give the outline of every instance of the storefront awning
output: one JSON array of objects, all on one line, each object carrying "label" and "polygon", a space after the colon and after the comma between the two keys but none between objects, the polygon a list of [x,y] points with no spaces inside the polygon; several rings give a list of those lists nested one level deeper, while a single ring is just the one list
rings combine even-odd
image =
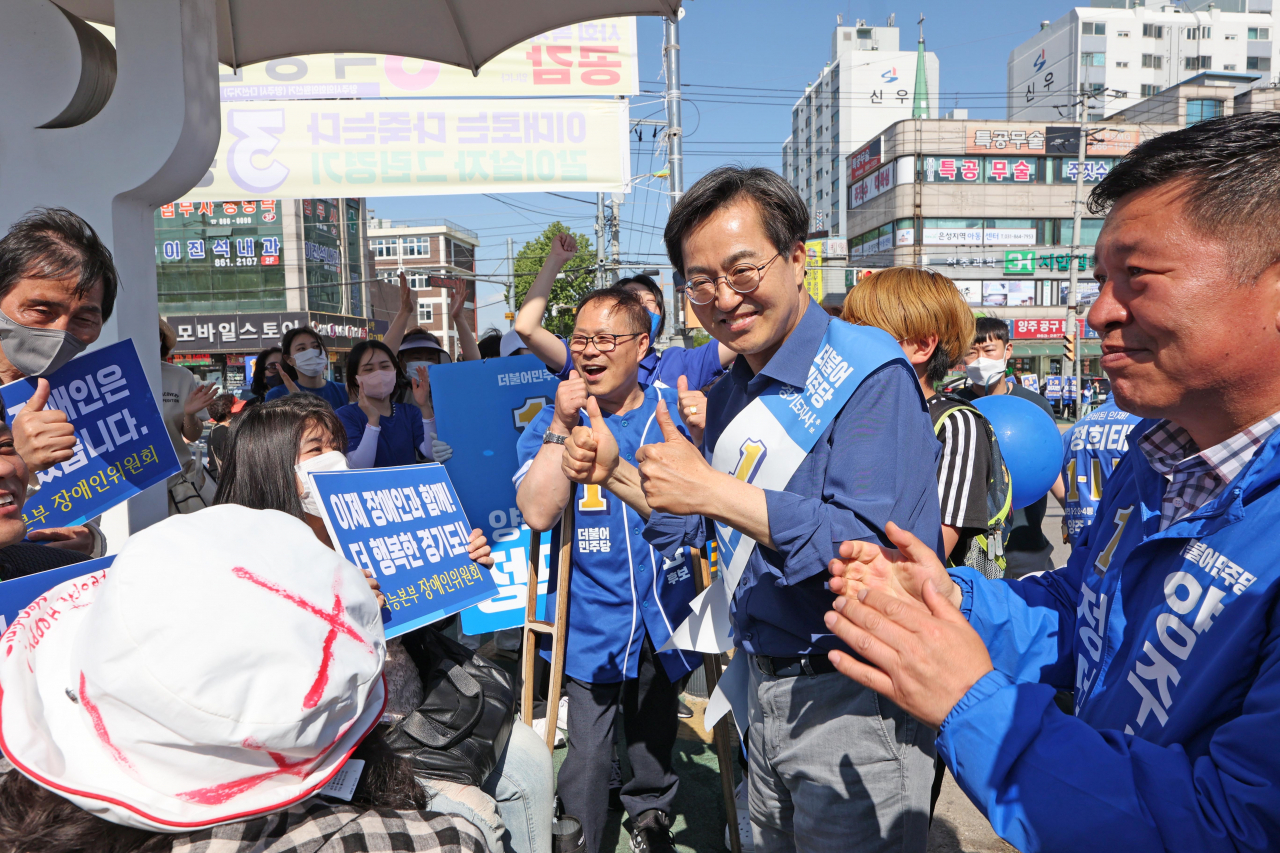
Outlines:
[{"label": "storefront awning", "polygon": [[[1014,357],[1057,356],[1063,356],[1063,343],[1059,340],[1014,340]],[[1096,341],[1088,341],[1080,345],[1080,355],[1087,358],[1099,357],[1101,354],[1100,343]]]}]

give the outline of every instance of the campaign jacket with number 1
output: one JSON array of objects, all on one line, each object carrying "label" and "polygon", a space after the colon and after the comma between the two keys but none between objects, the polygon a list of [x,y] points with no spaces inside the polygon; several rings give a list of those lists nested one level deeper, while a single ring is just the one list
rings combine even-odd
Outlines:
[{"label": "campaign jacket with number 1", "polygon": [[[1135,439],[1155,424],[1146,420],[1133,429],[1129,450],[1108,480],[1094,522],[1084,531],[1065,568],[1023,581],[989,582],[968,569],[952,570],[965,595],[962,610],[988,646],[995,671],[980,679],[951,711],[942,726],[937,746],[961,786],[986,814],[999,834],[1025,853],[1040,851],[1195,851],[1259,851],[1280,849],[1280,626],[1276,606],[1280,590],[1280,431],[1275,431],[1220,496],[1161,532],[1158,525],[1166,480],[1149,465]],[[1067,716],[1053,704],[1056,688],[1074,688],[1076,716]]]},{"label": "campaign jacket with number 1", "polygon": [[[662,647],[690,611],[688,605],[694,596],[693,566],[689,549],[683,549],[671,559],[665,559],[641,536],[646,522],[623,501],[600,487],[575,485],[571,493],[576,528],[573,546],[565,669],[569,676],[590,683],[613,683],[637,677],[638,662],[646,633],[656,650]],[[664,440],[655,416],[660,392],[666,400],[669,414],[682,433],[688,435],[679,417],[675,390],[641,385],[645,395],[641,406],[624,414],[603,417],[618,443],[620,458],[634,465],[636,451],[644,444],[660,443]],[[520,467],[513,479],[517,488],[542,445],[543,437],[554,416],[554,406],[545,406],[522,433],[516,448]],[[658,655],[669,678],[676,680],[701,663],[701,655],[675,649]],[[555,571],[553,567],[546,611],[554,609]],[[559,552],[557,523],[552,535],[552,568]],[[589,424],[586,416],[579,413],[579,424]]]}]

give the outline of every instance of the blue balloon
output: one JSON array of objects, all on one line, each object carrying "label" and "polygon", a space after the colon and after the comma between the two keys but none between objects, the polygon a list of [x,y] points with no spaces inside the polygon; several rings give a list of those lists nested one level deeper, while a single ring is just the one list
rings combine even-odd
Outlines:
[{"label": "blue balloon", "polygon": [[1010,395],[990,395],[979,398],[973,403],[992,423],[1011,481],[1013,509],[1020,509],[1043,498],[1059,476],[1063,455],[1061,434],[1055,421],[1033,402]]}]

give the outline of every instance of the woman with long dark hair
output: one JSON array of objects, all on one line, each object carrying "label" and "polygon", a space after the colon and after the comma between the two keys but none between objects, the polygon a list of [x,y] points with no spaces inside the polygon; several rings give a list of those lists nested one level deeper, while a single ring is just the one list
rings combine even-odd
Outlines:
[{"label": "woman with long dark hair", "polygon": [[[346,432],[338,417],[323,400],[301,393],[245,410],[234,422],[228,457],[214,504],[235,503],[255,508],[279,510],[305,522],[321,542],[332,547],[319,507],[310,491],[308,472],[345,468]],[[428,778],[419,780],[430,789],[432,809],[463,815],[482,829],[495,853],[550,853],[554,787],[550,754],[533,729],[516,720],[505,750],[481,790]],[[424,701],[423,687],[417,669],[397,638],[387,642],[388,714],[393,718],[409,713]],[[473,530],[469,546],[470,557],[488,569],[494,565],[487,542],[479,528]]]},{"label": "woman with long dark hair", "polygon": [[[435,436],[434,413],[431,405],[427,367],[418,365],[414,376],[406,378],[395,354],[381,341],[362,341],[352,348],[347,361],[348,390],[354,402],[336,410],[346,432],[348,464],[353,468],[385,467],[415,464],[419,454],[429,462],[435,460],[431,441]],[[397,389],[411,386],[414,403],[396,403]]]},{"label": "woman with long dark hair", "polygon": [[251,379],[250,390],[254,397],[254,402],[262,402],[270,390],[284,383],[281,374],[283,355],[280,346],[272,346],[260,351],[254,363],[254,370]]}]

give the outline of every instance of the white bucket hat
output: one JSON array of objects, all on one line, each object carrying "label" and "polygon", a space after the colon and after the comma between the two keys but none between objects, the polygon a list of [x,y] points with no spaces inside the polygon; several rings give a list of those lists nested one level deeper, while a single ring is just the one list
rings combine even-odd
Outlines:
[{"label": "white bucket hat", "polygon": [[378,605],[361,571],[318,541],[305,523],[281,512],[221,504],[190,515],[176,515],[131,537],[108,571],[60,584],[23,611],[0,637],[0,747],[21,773],[86,810],[111,822],[156,831],[176,832],[240,820],[288,807],[325,785],[379,719],[386,699],[381,675],[386,647]]}]

